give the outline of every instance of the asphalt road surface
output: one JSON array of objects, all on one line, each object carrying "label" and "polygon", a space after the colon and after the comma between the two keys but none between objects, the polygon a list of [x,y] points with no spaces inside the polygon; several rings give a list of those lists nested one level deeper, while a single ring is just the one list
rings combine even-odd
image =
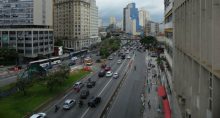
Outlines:
[{"label": "asphalt road surface", "polygon": [[[128,77],[125,80],[119,92],[111,106],[109,112],[108,110],[107,117],[110,118],[139,118],[142,116],[141,109],[142,105],[141,96],[144,85],[145,77],[145,67],[146,69],[145,62],[145,58],[144,53],[136,52],[136,55],[134,59],[132,71],[128,73]],[[136,66],[136,70],[135,71],[134,66]]]},{"label": "asphalt road surface", "polygon": [[[105,106],[109,99],[116,89],[119,84],[123,74],[128,70],[126,70],[128,67],[128,63],[132,60],[128,59],[122,60],[122,62],[121,64],[117,64],[117,60],[121,58],[117,56],[114,56],[113,60],[108,61],[107,64],[107,65],[111,66],[113,72],[118,72],[119,74],[119,78],[117,79],[102,77],[104,78],[98,78],[97,72],[95,72],[92,74],[91,75],[91,79],[96,81],[96,85],[94,88],[88,89],[90,90],[90,94],[89,96],[85,101],[84,99],[84,104],[82,108],[79,108],[78,104],[75,105],[72,109],[68,110],[63,110],[62,107],[63,104],[66,99],[74,99],[78,101],[79,101],[80,98],[79,97],[80,94],[75,92],[76,91],[72,90],[64,96],[61,98],[53,102],[42,110],[42,112],[46,112],[48,117],[51,118],[73,118],[71,117],[78,118],[99,118]],[[102,99],[101,103],[95,108],[89,108],[87,105],[88,99],[92,96],[100,96]],[[61,106],[60,107],[59,111],[55,113],[54,111],[55,109],[55,105]],[[87,79],[82,80],[82,82],[88,81],[87,80]]]}]

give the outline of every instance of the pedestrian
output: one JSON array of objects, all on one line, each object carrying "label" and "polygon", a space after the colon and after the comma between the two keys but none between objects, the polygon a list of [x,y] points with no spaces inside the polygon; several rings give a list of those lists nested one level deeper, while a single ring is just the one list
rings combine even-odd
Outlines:
[{"label": "pedestrian", "polygon": [[57,105],[55,105],[55,112],[54,110],[55,114],[59,109],[59,106]]},{"label": "pedestrian", "polygon": [[150,100],[148,100],[148,105],[149,111],[151,109]]}]

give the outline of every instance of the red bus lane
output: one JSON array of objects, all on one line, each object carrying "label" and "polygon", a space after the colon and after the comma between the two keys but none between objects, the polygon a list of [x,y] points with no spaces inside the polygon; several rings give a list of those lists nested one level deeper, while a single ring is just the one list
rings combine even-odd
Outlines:
[{"label": "red bus lane", "polygon": [[166,92],[165,87],[161,85],[162,86],[159,86],[157,90],[158,90],[158,95],[162,98],[163,110],[164,114],[164,118],[171,118],[171,111],[168,99],[167,100],[167,96]]}]

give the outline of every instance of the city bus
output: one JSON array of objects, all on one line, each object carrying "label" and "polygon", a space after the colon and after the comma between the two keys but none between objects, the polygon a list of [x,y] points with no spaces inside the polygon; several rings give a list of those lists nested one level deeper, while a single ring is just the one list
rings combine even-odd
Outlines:
[{"label": "city bus", "polygon": [[51,66],[49,60],[50,59],[40,59],[42,60],[33,61],[29,62],[29,66],[36,65],[38,65],[44,68],[50,67]]},{"label": "city bus", "polygon": [[61,60],[60,57],[53,57],[48,59],[51,61],[51,65],[54,65],[61,64]]},{"label": "city bus", "polygon": [[84,59],[84,64],[87,66],[91,66],[93,63],[92,58],[88,57]]},{"label": "city bus", "polygon": [[29,62],[29,66],[34,65],[38,65],[44,68],[50,68],[54,65],[61,64],[61,60],[60,57],[54,57],[47,59],[43,59],[35,61],[33,61]]}]

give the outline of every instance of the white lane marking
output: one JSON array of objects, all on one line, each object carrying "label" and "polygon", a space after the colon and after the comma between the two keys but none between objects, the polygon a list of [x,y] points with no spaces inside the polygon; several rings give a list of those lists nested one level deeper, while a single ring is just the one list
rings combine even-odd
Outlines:
[{"label": "white lane marking", "polygon": [[101,91],[98,95],[99,97],[105,89],[112,80],[111,78]]},{"label": "white lane marking", "polygon": [[[114,100],[113,101],[112,105],[110,107],[110,111],[108,113],[107,118],[109,118],[109,114],[111,113],[113,105],[114,107],[116,103],[116,102],[119,98],[119,96],[118,96],[121,91],[119,90],[117,95],[116,95]],[[128,76],[131,72],[131,67],[128,71],[128,75],[127,73]],[[128,66],[127,65],[127,67],[128,67]],[[126,79],[127,79],[127,78],[126,77]],[[122,86],[121,87],[122,89]]]},{"label": "white lane marking", "polygon": [[[105,89],[109,84],[112,80],[112,78],[111,78],[101,91],[98,95],[99,96],[102,94]],[[123,64],[124,66],[125,61],[124,61],[116,71],[118,74],[118,72],[121,68]]]},{"label": "white lane marking", "polygon": [[81,117],[82,118],[86,115],[90,108],[87,108],[87,109],[83,114]]},{"label": "white lane marking", "polygon": [[[111,78],[101,91],[98,95],[99,97],[105,89],[112,80],[112,78]],[[87,113],[88,112],[90,108],[87,108],[87,109],[80,118],[84,118]],[[123,64],[124,66],[125,61],[124,61],[116,71],[117,73],[121,68]]]},{"label": "white lane marking", "polygon": [[[125,70],[127,70],[129,74],[131,72],[131,68],[130,69],[128,68],[129,64],[127,65]],[[115,100],[113,102],[112,106],[114,106],[114,104],[116,104],[116,101],[118,99],[118,95],[116,97]],[[130,61],[127,62],[130,63],[131,61],[134,61],[134,58],[135,58],[135,53]],[[110,108],[109,114],[113,110]],[[119,90],[118,92],[120,92]],[[108,118],[108,115],[107,118]],[[133,62],[134,63],[134,62]],[[128,70],[129,69],[129,70]],[[118,94],[119,94],[119,93]]]}]

